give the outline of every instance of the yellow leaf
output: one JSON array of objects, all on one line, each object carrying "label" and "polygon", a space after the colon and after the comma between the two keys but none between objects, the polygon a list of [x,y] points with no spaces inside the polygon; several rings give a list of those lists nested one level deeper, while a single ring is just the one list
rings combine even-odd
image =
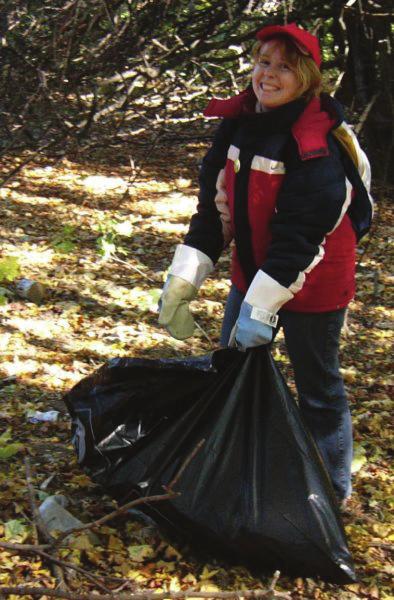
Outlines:
[{"label": "yellow leaf", "polygon": [[215,575],[219,572],[219,569],[217,569],[209,570],[207,566],[204,566],[203,570],[201,574],[201,578],[202,580],[209,579]]},{"label": "yellow leaf", "polygon": [[173,546],[169,545],[167,545],[164,553],[164,557],[169,560],[174,559],[179,560],[183,559],[181,553],[176,550]]},{"label": "yellow leaf", "polygon": [[220,591],[217,585],[214,584],[210,582],[206,582],[208,583],[202,583],[202,585],[200,587],[200,591],[205,592],[216,592]]},{"label": "yellow leaf", "polygon": [[379,599],[380,597],[379,590],[377,586],[375,585],[373,585],[367,590],[370,597],[376,599],[374,598]]},{"label": "yellow leaf", "polygon": [[70,544],[73,549],[84,550],[92,550],[93,546],[88,534],[81,534],[76,537],[73,536],[70,542]]},{"label": "yellow leaf", "polygon": [[111,551],[115,551],[124,549],[124,546],[121,540],[117,537],[113,535],[110,535],[108,543],[108,549]]},{"label": "yellow leaf", "polygon": [[130,574],[130,566],[128,562],[123,562],[116,567],[115,572],[120,574],[125,577],[129,576],[130,578],[129,572]]},{"label": "yellow leaf", "polygon": [[137,570],[129,569],[127,572],[126,576],[134,581],[139,582],[145,582],[147,578],[139,571]]},{"label": "yellow leaf", "polygon": [[174,577],[176,576],[170,578],[169,588],[169,591],[174,592],[180,591],[181,589],[180,583],[178,577]]},{"label": "yellow leaf", "polygon": [[145,559],[152,558],[156,555],[153,549],[150,545],[135,545],[128,547],[128,552],[130,557],[132,561],[139,562],[143,562]]},{"label": "yellow leaf", "polygon": [[94,485],[90,478],[86,475],[82,474],[81,475],[77,475],[72,478],[72,482],[78,486],[83,488],[86,487],[94,487]]},{"label": "yellow leaf", "polygon": [[95,548],[91,550],[87,549],[86,554],[88,558],[92,563],[97,565],[100,566],[104,566],[104,563],[102,555],[100,549]]},{"label": "yellow leaf", "polygon": [[352,474],[354,474],[358,472],[364,465],[367,461],[365,448],[359,444],[355,444],[354,447],[354,456],[352,461],[351,470]]},{"label": "yellow leaf", "polygon": [[160,560],[155,563],[157,568],[161,570],[162,570],[163,573],[169,573],[175,571],[177,567],[177,563],[169,561]]},{"label": "yellow leaf", "polygon": [[375,523],[372,527],[373,531],[381,538],[385,538],[389,536],[393,532],[393,528],[389,524]]},{"label": "yellow leaf", "polygon": [[196,585],[197,581],[196,577],[191,573],[188,573],[182,580],[183,583],[186,583],[190,585]]}]

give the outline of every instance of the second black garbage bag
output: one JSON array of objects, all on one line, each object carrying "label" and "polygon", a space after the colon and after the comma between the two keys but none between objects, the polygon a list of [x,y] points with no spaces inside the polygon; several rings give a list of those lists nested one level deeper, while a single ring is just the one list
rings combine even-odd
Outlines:
[{"label": "second black garbage bag", "polygon": [[266,572],[278,569],[288,575],[319,577],[337,583],[348,583],[355,580],[354,569],[331,485],[316,448],[300,417],[298,408],[268,350],[261,348],[243,353],[229,349],[217,351],[207,357],[180,359],[114,359],[75,386],[65,398],[72,419],[74,443],[80,464],[96,483],[122,504],[135,497],[161,494],[202,439],[206,440],[181,475],[175,489],[181,494],[171,500],[140,507],[166,529],[187,539],[192,544]]}]

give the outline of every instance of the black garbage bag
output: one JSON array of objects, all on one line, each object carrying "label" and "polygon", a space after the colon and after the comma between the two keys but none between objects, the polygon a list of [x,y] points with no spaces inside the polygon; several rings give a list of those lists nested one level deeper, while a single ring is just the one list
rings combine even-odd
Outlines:
[{"label": "black garbage bag", "polygon": [[168,485],[201,440],[206,440],[181,475],[175,487],[181,494],[170,500],[148,505],[139,505],[141,509],[167,530],[222,557],[245,564],[262,572],[278,570],[289,575],[319,577],[332,582],[348,583],[356,579],[332,487],[313,441],[300,418],[298,408],[270,354],[265,347],[243,353],[231,349],[219,350],[206,357],[181,359],[114,359],[75,386],[65,398],[72,420],[73,440],[80,464],[90,477],[121,503],[140,497],[165,493],[162,487]]}]

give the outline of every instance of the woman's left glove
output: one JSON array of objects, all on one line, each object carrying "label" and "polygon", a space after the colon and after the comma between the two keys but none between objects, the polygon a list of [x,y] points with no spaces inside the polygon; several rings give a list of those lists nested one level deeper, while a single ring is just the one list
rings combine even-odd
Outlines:
[{"label": "woman's left glove", "polygon": [[189,308],[190,301],[196,297],[198,289],[187,281],[179,277],[173,275],[169,275],[164,286],[159,303],[159,324],[165,326],[172,337],[181,340],[187,339],[193,335],[195,325],[194,320]]},{"label": "woman's left glove", "polygon": [[283,302],[277,299],[275,295],[277,285],[275,281],[260,269],[256,274],[251,284],[248,289],[241,306],[239,315],[230,337],[229,346],[237,346],[240,350],[245,351],[250,348],[268,344],[272,341],[274,330],[278,322],[277,312]]}]

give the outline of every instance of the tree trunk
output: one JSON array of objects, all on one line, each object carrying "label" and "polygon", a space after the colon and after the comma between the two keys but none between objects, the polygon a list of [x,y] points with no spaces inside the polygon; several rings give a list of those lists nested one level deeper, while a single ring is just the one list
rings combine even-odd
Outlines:
[{"label": "tree trunk", "polygon": [[[361,136],[372,166],[374,179],[394,183],[394,172],[388,168],[394,159],[393,153],[394,119],[393,86],[392,56],[393,38],[389,15],[367,0],[359,0],[356,5],[344,9],[343,17],[349,49],[345,69],[345,73],[337,97],[354,111],[353,123],[361,119],[363,124]],[[368,105],[371,109],[367,115],[362,115]]]}]

